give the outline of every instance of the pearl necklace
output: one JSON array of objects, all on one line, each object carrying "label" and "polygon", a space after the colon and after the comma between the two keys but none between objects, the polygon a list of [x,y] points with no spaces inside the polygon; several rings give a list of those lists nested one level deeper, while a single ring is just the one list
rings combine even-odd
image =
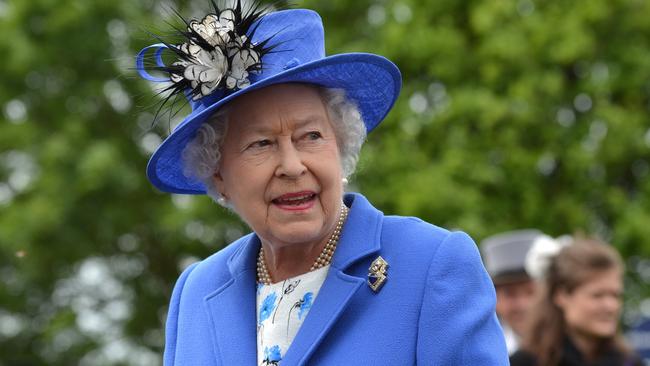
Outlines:
[{"label": "pearl necklace", "polygon": [[[349,211],[348,207],[343,204],[341,206],[341,213],[334,230],[327,243],[324,247],[322,251],[311,266],[310,271],[322,268],[330,264],[335,250],[337,246],[340,235],[343,225],[345,222]],[[272,284],[272,279],[268,271],[265,261],[265,257],[263,247],[260,247],[260,249],[257,261],[257,272],[258,282],[267,285]]]}]

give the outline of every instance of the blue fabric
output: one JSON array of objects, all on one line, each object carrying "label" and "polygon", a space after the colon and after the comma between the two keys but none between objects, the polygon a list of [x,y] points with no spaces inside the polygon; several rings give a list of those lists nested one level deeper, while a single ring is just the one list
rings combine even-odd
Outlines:
[{"label": "blue fabric", "polygon": [[[469,236],[461,232],[450,232],[412,217],[385,216],[359,194],[347,194],[344,200],[351,209],[328,275],[292,345],[283,356],[281,366],[311,365],[508,365],[508,357],[501,329],[495,315],[495,295],[493,286],[483,266],[476,246]],[[255,262],[260,243],[255,234],[249,234],[208,258],[184,271],[174,290],[167,323],[165,365],[245,365],[256,365]],[[373,292],[366,283],[369,265],[380,254],[389,264],[387,281],[378,293]]]},{"label": "blue fabric", "polygon": [[[201,125],[222,106],[240,95],[271,85],[283,83],[307,83],[330,88],[340,88],[345,90],[348,98],[358,106],[368,132],[374,129],[385,117],[397,99],[401,88],[401,75],[397,66],[384,57],[366,53],[350,53],[325,56],[323,23],[320,17],[315,11],[303,9],[293,9],[268,13],[261,18],[251,41],[260,42],[271,37],[270,43],[277,46],[262,58],[263,69],[261,73],[250,75],[251,86],[234,92],[217,91],[197,101],[190,101],[192,111],[161,144],[149,160],[146,174],[153,185],[165,192],[189,194],[204,194],[206,190],[202,183],[187,177],[183,174],[182,151]],[[154,77],[146,71],[145,60],[148,52],[154,51],[155,64],[161,66],[161,52],[167,48],[162,43],[143,48],[136,57],[136,68],[143,79],[169,82],[168,79]]]},{"label": "blue fabric", "polygon": [[136,59],[136,69],[141,77],[148,81],[157,82],[170,82],[170,78],[165,78],[157,77],[153,76],[147,72],[145,65],[145,60],[148,50],[155,50],[155,59],[157,67],[166,67],[162,59],[162,52],[169,47],[161,43],[151,45],[144,48],[137,54]]},{"label": "blue fabric", "polygon": [[281,351],[279,347],[280,346],[274,345],[276,346],[273,346],[269,349],[267,346],[265,349],[265,359],[272,362],[274,361],[276,362],[281,360]]},{"label": "blue fabric", "polygon": [[264,300],[260,309],[258,323],[261,323],[269,317],[275,308],[276,304],[277,295],[274,293],[270,293]]},{"label": "blue fabric", "polygon": [[313,293],[311,292],[307,292],[303,297],[302,301],[300,305],[298,316],[299,319],[302,319],[303,314],[307,312],[310,308],[312,304],[313,297]]}]

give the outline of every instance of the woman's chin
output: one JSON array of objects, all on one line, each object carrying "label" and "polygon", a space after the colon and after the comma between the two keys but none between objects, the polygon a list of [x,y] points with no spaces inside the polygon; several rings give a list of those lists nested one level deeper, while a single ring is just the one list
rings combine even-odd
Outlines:
[{"label": "woman's chin", "polygon": [[616,324],[604,324],[593,327],[590,332],[593,337],[597,339],[605,340],[610,339],[616,335],[618,328]]},{"label": "woman's chin", "polygon": [[295,222],[278,225],[278,227],[273,229],[273,233],[272,236],[278,241],[287,245],[297,245],[311,243],[318,241],[322,241],[322,236],[323,226],[322,222],[304,221],[300,222]]}]

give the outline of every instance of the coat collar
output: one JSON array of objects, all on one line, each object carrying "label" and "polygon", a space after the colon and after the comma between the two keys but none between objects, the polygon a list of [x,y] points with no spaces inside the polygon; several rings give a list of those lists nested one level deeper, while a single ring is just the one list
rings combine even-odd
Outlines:
[{"label": "coat collar", "polygon": [[344,200],[345,204],[351,208],[347,220],[332,261],[332,267],[337,268],[343,271],[355,262],[367,256],[380,250],[381,227],[383,220],[383,213],[372,206],[368,200],[362,195],[354,193],[345,194]]},{"label": "coat collar", "polygon": [[[305,365],[359,288],[361,288],[366,278],[346,274],[345,270],[352,264],[380,250],[380,239],[383,214],[377,210],[361,194],[345,194],[344,202],[351,208],[325,281],[313,306],[282,361],[282,366]],[[259,239],[253,234],[242,239],[242,246],[228,259],[228,265],[232,278],[220,288],[205,299],[213,328],[221,331],[212,333],[215,338],[217,357],[223,365],[235,364],[252,366],[256,364],[256,285],[255,270],[256,258],[260,245]]]},{"label": "coat collar", "polygon": [[218,365],[256,365],[257,361],[256,352],[250,352],[256,349],[256,273],[255,265],[257,252],[260,246],[259,239],[254,235],[249,235],[241,239],[243,243],[227,262],[231,276],[221,287],[205,298],[206,306],[211,323],[212,333],[216,356]]}]

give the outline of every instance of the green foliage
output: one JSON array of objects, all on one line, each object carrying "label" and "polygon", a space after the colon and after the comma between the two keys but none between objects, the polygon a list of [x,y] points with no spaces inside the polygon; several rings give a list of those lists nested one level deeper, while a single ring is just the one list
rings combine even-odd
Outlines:
[{"label": "green foliage", "polygon": [[[398,103],[379,129],[370,134],[353,185],[386,213],[418,216],[437,225],[465,230],[478,240],[500,231],[534,226],[554,236],[581,230],[599,235],[615,244],[634,266],[646,266],[650,250],[650,133],[648,119],[650,100],[650,2],[639,0],[543,1],[307,0],[297,5],[318,10],[325,23],[328,53],[362,51],[382,54],[399,64],[405,85]],[[47,0],[0,2],[0,79],[0,231],[0,365],[157,364],[162,350],[162,324],[171,287],[184,264],[207,256],[248,230],[236,217],[220,209],[207,198],[175,196],[154,191],[143,173],[151,150],[169,130],[165,122],[150,129],[155,98],[148,84],[138,79],[132,69],[134,54],[150,40],[145,30],[165,29],[172,12],[154,0],[127,1]],[[637,305],[647,294],[647,275],[631,275],[630,305]],[[175,4],[187,15],[207,3]]]}]

